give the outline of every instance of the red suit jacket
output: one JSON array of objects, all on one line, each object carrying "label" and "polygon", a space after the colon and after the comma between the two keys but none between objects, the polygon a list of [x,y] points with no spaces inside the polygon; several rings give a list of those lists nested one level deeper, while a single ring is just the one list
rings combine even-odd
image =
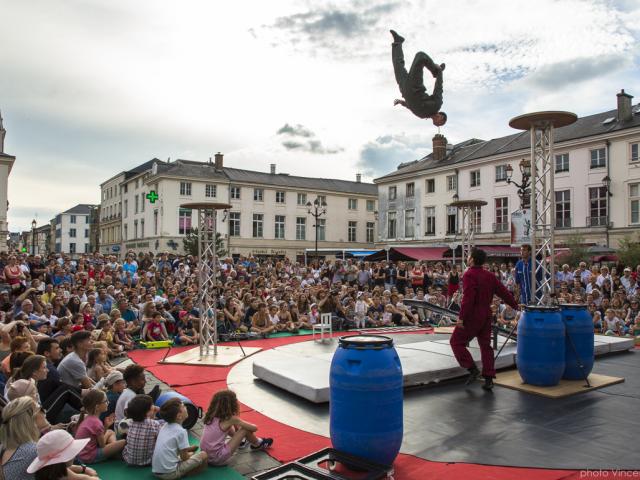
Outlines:
[{"label": "red suit jacket", "polygon": [[506,303],[517,310],[518,306],[513,296],[502,284],[493,273],[486,270],[481,266],[472,266],[466,270],[463,276],[463,297],[459,317],[462,321],[465,328],[476,329],[481,327],[487,321],[491,319],[491,305],[494,295],[498,296]]}]

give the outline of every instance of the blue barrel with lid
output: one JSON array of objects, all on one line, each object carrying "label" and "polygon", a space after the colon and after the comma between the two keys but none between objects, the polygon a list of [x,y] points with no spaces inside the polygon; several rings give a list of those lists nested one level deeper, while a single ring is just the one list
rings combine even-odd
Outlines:
[{"label": "blue barrel with lid", "polygon": [[560,308],[543,306],[527,306],[518,323],[517,336],[517,352],[516,359],[518,371],[523,381],[528,384],[539,386],[552,386],[558,384],[565,370],[565,326],[562,319]]},{"label": "blue barrel with lid", "polygon": [[399,452],[403,436],[403,378],[401,364],[391,338],[377,335],[357,335],[340,338],[338,347],[333,357],[330,372],[330,434],[333,446],[340,451],[368,459],[380,464],[391,465]]},{"label": "blue barrel with lid", "polygon": [[[594,348],[594,330],[592,317],[588,310],[586,305],[578,304],[565,304],[560,305],[562,317],[566,327],[565,347],[566,351],[565,358],[565,370],[562,378],[570,380],[578,380],[583,379],[590,374],[593,368],[595,355]],[[579,363],[583,363],[581,368]]]}]

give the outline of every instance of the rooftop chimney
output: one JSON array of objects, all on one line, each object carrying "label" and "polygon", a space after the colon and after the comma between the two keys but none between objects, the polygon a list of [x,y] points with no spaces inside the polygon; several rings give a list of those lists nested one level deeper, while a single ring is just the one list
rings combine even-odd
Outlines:
[{"label": "rooftop chimney", "polygon": [[361,183],[361,179],[362,175],[359,173],[357,173],[356,176],[356,181],[357,183]]},{"label": "rooftop chimney", "polygon": [[223,167],[223,154],[222,154],[219,152],[214,155],[215,161],[215,170],[218,171],[222,171]]},{"label": "rooftop chimney", "polygon": [[633,115],[632,112],[632,107],[631,100],[634,96],[625,93],[624,89],[621,89],[621,92],[617,94],[617,121],[623,123],[631,120]]},{"label": "rooftop chimney", "polygon": [[276,175],[276,164],[272,164],[274,163],[270,164],[270,174],[274,175],[275,173]]},{"label": "rooftop chimney", "polygon": [[432,156],[435,161],[440,161],[445,159],[447,154],[447,139],[441,134],[437,134],[433,137],[432,142],[433,148],[433,152]]}]

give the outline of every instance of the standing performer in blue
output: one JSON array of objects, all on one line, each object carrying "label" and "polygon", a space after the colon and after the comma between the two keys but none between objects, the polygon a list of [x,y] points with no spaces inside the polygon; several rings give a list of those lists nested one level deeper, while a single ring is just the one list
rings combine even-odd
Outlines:
[{"label": "standing performer in blue", "polygon": [[[528,243],[521,246],[521,259],[515,264],[515,280],[519,293],[520,304],[527,305],[534,303],[533,298],[533,294],[531,290],[531,271],[532,267],[531,262],[531,247]],[[538,286],[542,281],[542,275],[540,271],[536,273],[536,282]],[[536,301],[539,300],[539,295],[536,296]]]}]

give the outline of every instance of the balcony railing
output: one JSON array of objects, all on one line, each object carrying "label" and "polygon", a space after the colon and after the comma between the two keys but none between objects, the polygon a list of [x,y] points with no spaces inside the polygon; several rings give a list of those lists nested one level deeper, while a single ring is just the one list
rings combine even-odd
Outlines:
[{"label": "balcony railing", "polygon": [[608,225],[608,216],[594,216],[590,217],[586,217],[586,225],[589,227],[603,227]]},{"label": "balcony railing", "polygon": [[509,231],[510,229],[510,223],[506,222],[501,222],[503,223],[493,223],[493,232],[496,233],[504,233]]}]

